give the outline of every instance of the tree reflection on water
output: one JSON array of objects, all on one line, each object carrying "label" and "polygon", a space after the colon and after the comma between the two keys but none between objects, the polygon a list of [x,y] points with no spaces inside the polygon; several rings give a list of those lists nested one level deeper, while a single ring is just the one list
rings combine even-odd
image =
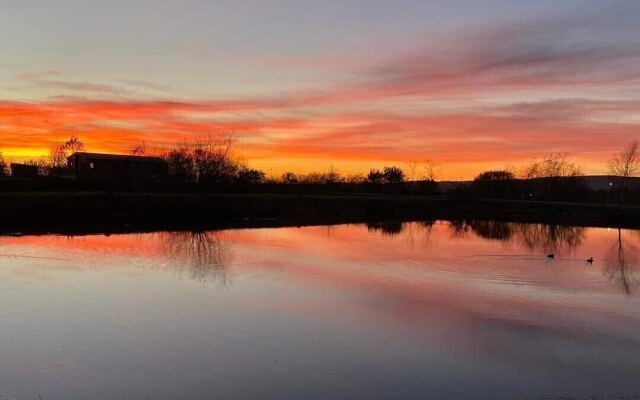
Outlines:
[{"label": "tree reflection on water", "polygon": [[229,285],[228,270],[227,266],[230,261],[231,257],[218,233],[214,232],[161,232],[158,237],[165,256],[175,261],[177,272],[180,277],[187,277],[203,283],[215,282],[223,287]]},{"label": "tree reflection on water", "polygon": [[402,233],[405,227],[403,222],[397,221],[380,221],[378,222],[369,222],[366,224],[367,228],[370,232],[380,231],[383,235],[394,236],[398,234]]},{"label": "tree reflection on water", "polygon": [[[444,223],[453,238],[462,238],[472,234],[484,239],[505,242],[512,242],[532,252],[536,252],[542,255],[551,254],[560,255],[572,252],[585,244],[587,237],[587,228],[574,226],[534,223],[521,223],[490,220],[471,220],[460,219],[448,221]],[[631,294],[634,286],[640,284],[640,277],[637,273],[635,265],[639,259],[640,249],[640,244],[636,243],[640,238],[640,230],[627,230],[617,229],[617,233],[612,243],[606,247],[605,254],[588,254],[595,257],[597,265],[602,265],[603,272],[607,278],[619,285],[624,293]],[[412,240],[414,227],[426,228],[425,236],[429,237],[435,221],[421,222],[387,222],[367,223],[367,230],[379,232],[386,236],[395,236],[405,232]],[[631,238],[626,237],[630,235],[636,236]]]},{"label": "tree reflection on water", "polygon": [[[542,224],[468,220],[447,221],[445,225],[453,237],[462,238],[471,234],[484,239],[505,242],[512,242],[525,249],[544,255],[550,253],[556,254],[556,258],[563,253],[571,252],[586,244],[587,229],[583,227]],[[178,275],[204,283],[214,282],[224,287],[229,284],[229,268],[232,257],[219,232],[164,232],[158,234],[161,250],[166,257],[174,261]],[[635,266],[640,250],[640,244],[636,243],[640,237],[640,231],[631,231],[618,229],[617,234],[611,244],[589,250],[599,249],[605,253],[589,254],[596,257],[596,261],[607,278],[619,285],[624,293],[631,294],[634,286],[639,284],[640,280],[635,271]],[[394,236],[404,233],[412,243],[414,234],[429,241],[435,221],[410,222],[389,221],[365,224],[369,232],[378,232],[384,236]],[[627,237],[635,233],[636,237]]]},{"label": "tree reflection on water", "polygon": [[[449,228],[454,236],[465,236],[470,230],[478,236],[486,239],[504,241],[516,241],[530,250],[548,253],[554,253],[577,248],[583,244],[586,238],[586,228],[582,227],[526,223],[513,223],[498,221],[462,221],[449,222]],[[622,229],[618,228],[616,238],[609,248],[604,256],[604,273],[612,281],[619,284],[623,292],[627,294],[632,294],[632,287],[640,283],[640,279],[637,275],[635,267],[640,249],[632,241],[625,239]],[[633,232],[640,239],[640,231],[623,231],[627,234]]]},{"label": "tree reflection on water", "polygon": [[464,237],[468,233],[470,228],[468,224],[467,224],[465,220],[453,220],[448,222],[449,229],[453,237]]},{"label": "tree reflection on water", "polygon": [[415,235],[419,233],[426,243],[430,243],[431,234],[436,221],[434,220],[425,219],[425,220],[411,222],[389,221],[384,221],[370,222],[366,223],[366,227],[369,232],[379,232],[383,236],[396,236],[404,232],[411,244],[415,241]]},{"label": "tree reflection on water", "polygon": [[[495,240],[506,241],[511,239],[515,233],[514,230],[513,224],[497,221],[471,221],[467,222],[463,221],[461,223],[467,227],[466,232],[470,229],[477,235],[483,238]],[[458,232],[459,228],[457,228]]]},{"label": "tree reflection on water", "polygon": [[548,253],[552,253],[564,250],[570,250],[579,247],[584,242],[586,235],[586,229],[583,227],[528,223],[517,223],[498,221],[472,221],[459,221],[454,225],[450,224],[450,228],[454,235],[465,234],[470,231],[482,238],[503,241],[516,241],[528,249]]},{"label": "tree reflection on water", "polygon": [[[632,286],[638,284],[640,280],[637,275],[635,266],[638,258],[638,247],[633,243],[628,240],[623,239],[623,231],[618,227],[616,239],[607,252],[605,256],[605,274],[613,281],[620,284],[623,291],[627,294],[632,294]],[[633,231],[638,237],[639,231]]]},{"label": "tree reflection on water", "polygon": [[[516,241],[528,249],[544,252],[553,252],[573,249],[583,244],[586,236],[586,229],[582,227],[527,223],[518,223],[486,220],[486,221],[458,219],[446,222],[453,237],[463,237],[471,232],[481,238],[502,241]],[[429,231],[436,221],[429,221],[405,223],[397,221],[385,221],[383,222],[370,222],[366,224],[368,231],[378,231],[385,235],[394,236],[399,234],[415,225],[423,227]]]}]

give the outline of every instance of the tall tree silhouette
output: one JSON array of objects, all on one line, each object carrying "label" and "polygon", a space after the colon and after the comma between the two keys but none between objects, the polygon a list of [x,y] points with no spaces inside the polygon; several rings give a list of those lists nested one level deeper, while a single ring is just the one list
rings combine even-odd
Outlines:
[{"label": "tall tree silhouette", "polygon": [[2,153],[0,151],[0,177],[9,175],[8,174],[8,166],[4,158]]},{"label": "tall tree silhouette", "polygon": [[58,168],[65,167],[67,162],[67,157],[72,154],[84,150],[84,144],[75,136],[71,136],[68,140],[63,143],[58,144],[54,145],[50,153],[50,161],[51,167]]},{"label": "tall tree silhouette", "polygon": [[404,172],[401,168],[394,166],[384,167],[382,174],[385,182],[388,183],[400,183],[404,182],[405,178]]},{"label": "tall tree silhouette", "polygon": [[143,143],[136,145],[132,148],[131,148],[130,152],[132,155],[139,156],[144,156],[146,153],[146,145],[143,141]]},{"label": "tall tree silhouette", "polygon": [[638,176],[640,173],[640,144],[638,140],[634,140],[628,144],[627,147],[613,155],[613,156],[609,161],[609,173],[614,176],[614,178],[619,194],[619,201],[622,202],[625,192],[631,187],[631,178]]},{"label": "tall tree silhouette", "polygon": [[63,147],[65,151],[71,154],[75,153],[76,152],[83,151],[85,147],[83,143],[75,136],[71,136],[67,141],[63,143]]},{"label": "tall tree silhouette", "polygon": [[616,240],[610,249],[606,257],[608,264],[605,270],[607,274],[614,282],[619,283],[624,293],[628,295],[632,294],[632,286],[638,283],[631,265],[635,264],[638,248],[624,238],[622,229],[618,228]]}]

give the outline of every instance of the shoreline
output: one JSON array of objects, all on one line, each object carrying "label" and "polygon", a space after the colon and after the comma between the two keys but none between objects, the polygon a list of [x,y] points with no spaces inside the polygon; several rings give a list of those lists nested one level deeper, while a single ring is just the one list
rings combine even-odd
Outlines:
[{"label": "shoreline", "polygon": [[592,227],[640,228],[640,207],[610,205],[502,200],[463,200],[440,196],[336,194],[306,195],[280,194],[162,194],[156,193],[142,194],[97,192],[51,193],[0,193],[0,235],[33,234],[73,234],[147,232],[162,230],[195,230],[301,226],[388,221],[481,220]]}]

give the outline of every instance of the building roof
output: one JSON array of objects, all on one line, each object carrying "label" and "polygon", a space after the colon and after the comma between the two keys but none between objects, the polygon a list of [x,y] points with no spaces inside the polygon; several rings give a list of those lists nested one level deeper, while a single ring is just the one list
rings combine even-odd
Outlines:
[{"label": "building roof", "polygon": [[38,167],[37,165],[22,163],[16,163],[14,162],[9,165],[13,168],[20,167],[32,168],[37,169]]},{"label": "building roof", "polygon": [[79,157],[96,160],[122,160],[131,161],[154,162],[165,162],[162,158],[158,157],[146,156],[131,155],[115,154],[95,153],[83,152],[77,152],[66,158],[69,159],[77,156]]}]

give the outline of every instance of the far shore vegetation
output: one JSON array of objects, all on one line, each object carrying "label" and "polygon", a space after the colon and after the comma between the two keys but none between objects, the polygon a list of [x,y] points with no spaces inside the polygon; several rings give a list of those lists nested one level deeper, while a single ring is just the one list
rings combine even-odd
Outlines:
[{"label": "far shore vegetation", "polygon": [[[388,165],[381,168],[372,168],[367,174],[343,174],[333,168],[304,174],[289,171],[277,176],[268,176],[264,171],[254,168],[235,154],[233,134],[222,137],[186,142],[169,149],[150,149],[143,143],[132,146],[129,155],[156,157],[166,162],[168,174],[164,181],[144,185],[133,190],[177,192],[203,191],[216,192],[232,191],[299,193],[324,193],[333,192],[438,195],[446,195],[456,199],[492,198],[497,199],[618,204],[640,204],[640,143],[634,140],[624,148],[612,155],[608,165],[607,175],[603,175],[604,182],[595,188],[586,181],[583,171],[566,153],[548,154],[533,160],[522,169],[509,168],[481,172],[470,182],[457,184],[453,182],[438,183],[437,164],[429,160],[399,165]],[[38,176],[56,179],[58,184],[70,188],[78,187],[59,183],[68,174],[67,157],[77,152],[91,151],[78,137],[72,136],[66,141],[53,146],[49,157],[31,160],[21,163],[36,168]],[[0,148],[0,175],[5,183],[12,172],[10,162],[3,157]],[[9,184],[0,189],[5,192],[21,186]],[[34,185],[25,187],[24,192],[38,187]],[[45,186],[49,189],[55,189],[53,182]],[[120,185],[117,189],[127,189]]]}]

